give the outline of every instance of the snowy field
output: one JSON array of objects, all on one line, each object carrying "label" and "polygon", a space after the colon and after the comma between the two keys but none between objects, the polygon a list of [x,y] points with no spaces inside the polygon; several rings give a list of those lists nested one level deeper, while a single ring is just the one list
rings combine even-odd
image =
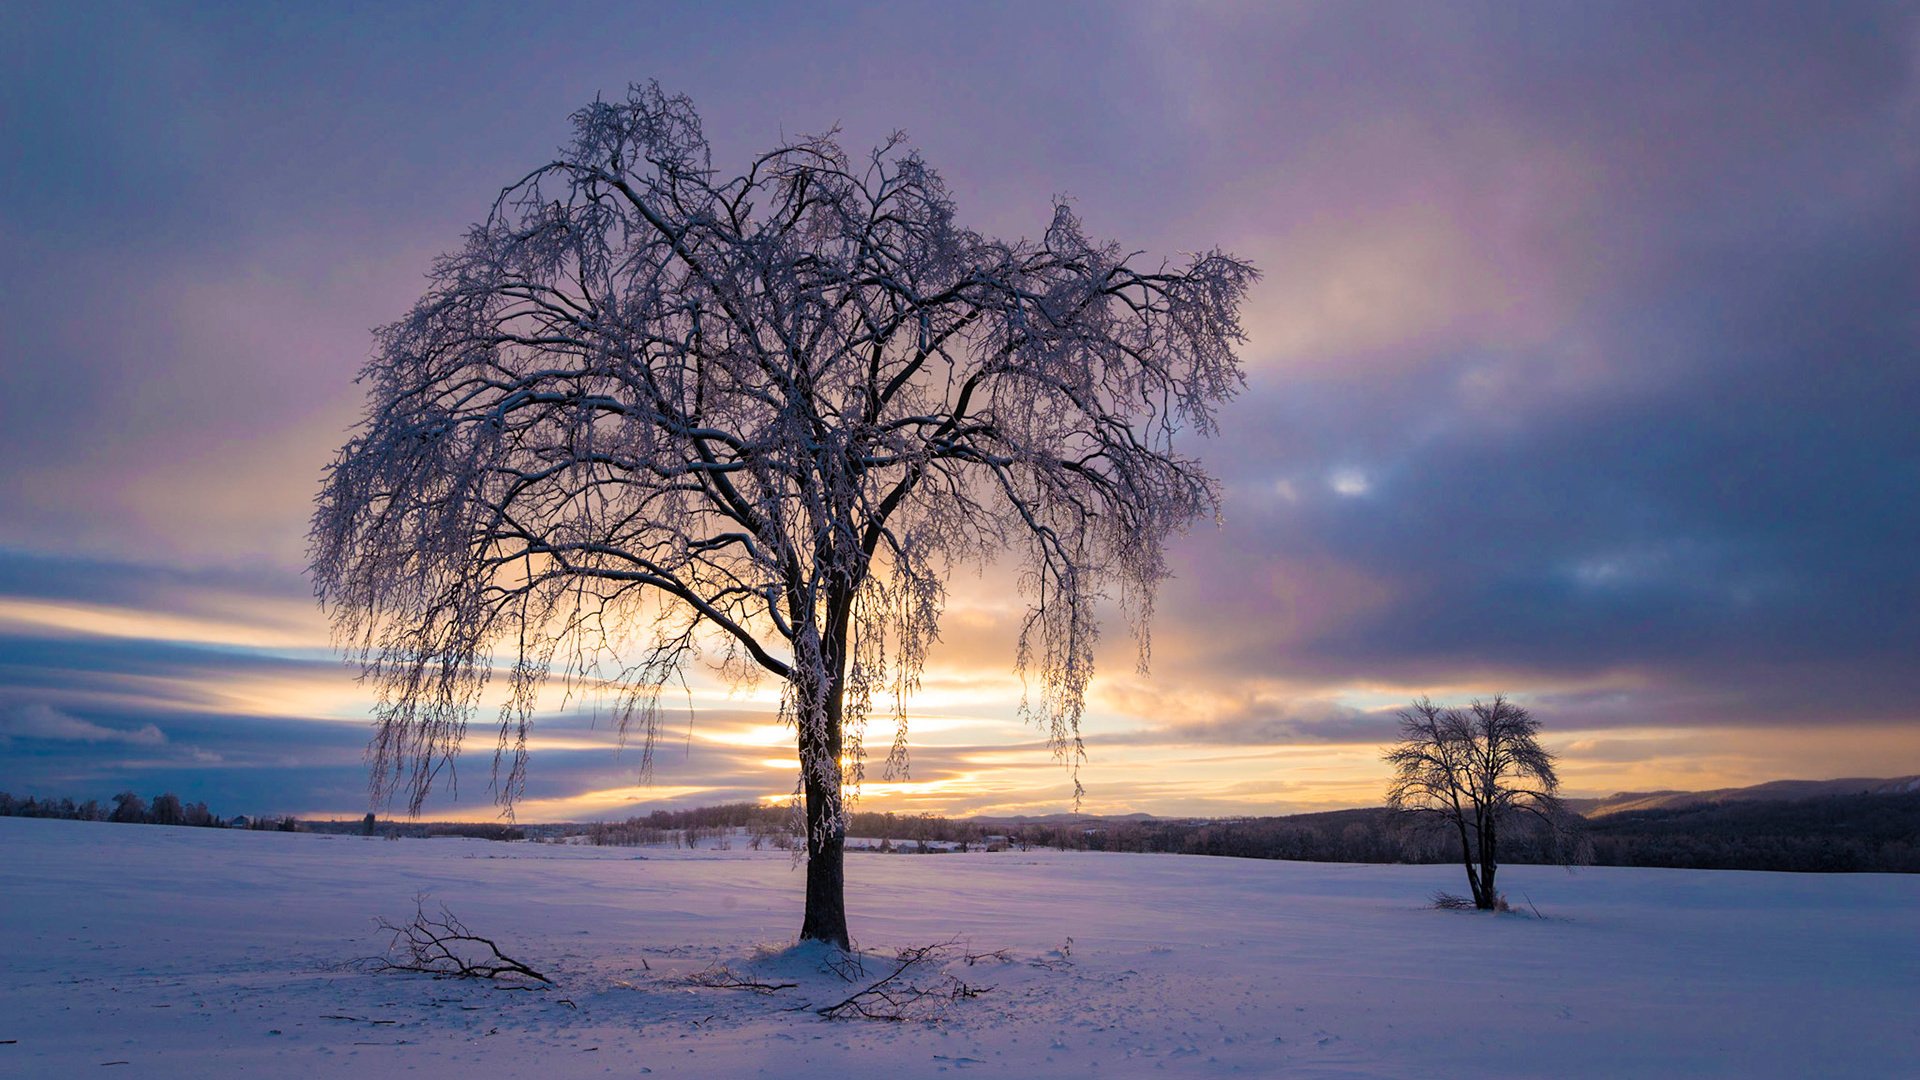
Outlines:
[{"label": "snowy field", "polygon": [[[803,873],[781,852],[590,848],[453,839],[403,841],[0,818],[0,1077],[378,1077],[883,1076],[1272,1076],[1325,1077],[1920,1077],[1920,878],[1610,869],[1504,869],[1506,895],[1529,898],[1547,918],[1430,911],[1424,901],[1436,887],[1461,891],[1458,870],[1060,852],[848,856],[852,930],[867,956],[864,982],[819,970],[819,954],[787,948],[799,919]],[[383,949],[373,917],[409,918],[422,891],[510,953],[555,977],[557,988],[529,991],[362,969],[350,962]],[[892,970],[891,953],[955,938],[943,974],[985,992],[948,1004],[937,1022],[827,1020],[802,1006],[832,1004]],[[691,985],[688,977],[724,969],[741,979],[799,985],[769,994]]]}]

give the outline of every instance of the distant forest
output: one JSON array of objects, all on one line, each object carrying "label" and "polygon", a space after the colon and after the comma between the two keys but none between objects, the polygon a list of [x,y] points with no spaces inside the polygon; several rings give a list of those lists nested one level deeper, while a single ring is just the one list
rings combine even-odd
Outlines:
[{"label": "distant forest", "polygon": [[298,832],[301,823],[291,817],[224,818],[210,811],[205,802],[186,803],[171,791],[157,795],[150,802],[133,791],[123,791],[104,804],[92,798],[78,804],[72,798],[40,799],[30,795],[22,799],[0,790],[0,818],[5,816],[197,827],[227,828],[231,827]]},{"label": "distant forest", "polygon": [[[1753,801],[1618,813],[1589,820],[1585,827],[1594,865],[1817,872],[1920,872],[1920,793],[1895,795],[1844,795],[1792,801]],[[1458,858],[1452,839],[1408,824],[1386,809],[1366,809],[1284,817],[1202,821],[1139,820],[1088,826],[1040,826],[1042,842],[1096,850],[1144,851],[1316,861],[1446,863]],[[1543,839],[1522,829],[1501,838],[1508,864],[1552,862]],[[1031,835],[1034,826],[1021,826],[1018,835]]]},{"label": "distant forest", "polygon": [[1920,793],[1842,795],[1791,801],[1746,801],[1611,814],[1589,823],[1596,865],[1828,872],[1920,872]]},{"label": "distant forest", "polygon": [[[1594,865],[1823,872],[1920,872],[1920,793],[1888,795],[1841,795],[1789,801],[1751,801],[1617,813],[1587,821]],[[1452,838],[1417,826],[1381,807],[1279,817],[1223,819],[1089,818],[1043,822],[858,812],[851,815],[850,837],[881,841],[890,850],[1007,846],[1362,863],[1452,863],[1458,856]],[[788,809],[742,803],[654,813],[617,822],[572,826],[596,844],[628,845],[678,843],[744,827],[755,840],[772,836],[777,847],[790,845]],[[1502,837],[1508,864],[1552,862],[1543,838],[1518,827]]]},{"label": "distant forest", "polygon": [[0,790],[0,817],[24,817],[175,826],[250,829],[262,831],[344,833],[398,837],[463,836],[494,840],[521,840],[527,834],[516,826],[500,823],[404,822],[378,821],[372,813],[359,820],[303,820],[290,815],[267,815],[223,817],[210,811],[205,802],[185,803],[174,793],[161,793],[149,801],[127,790],[105,803],[92,799],[77,803],[71,798],[19,798]]},{"label": "distant forest", "polygon": [[[1797,800],[1732,802],[1614,813],[1587,821],[1593,865],[1779,871],[1920,873],[1920,793],[1839,795]],[[1081,818],[1039,821],[854,812],[848,834],[868,846],[904,852],[1006,847],[1180,854],[1355,863],[1452,863],[1458,856],[1450,837],[1417,827],[1382,807],[1277,817],[1219,819]],[[623,821],[540,825],[297,820],[289,818],[224,819],[166,793],[149,802],[128,791],[103,805],[95,801],[17,799],[0,791],[0,815],[407,836],[457,835],[502,840],[581,836],[592,844],[622,846],[665,844],[731,847],[736,831],[744,830],[749,847],[792,848],[797,842],[790,809],[747,802],[653,813]],[[1518,829],[1501,837],[1508,865],[1551,861],[1542,839]]]}]

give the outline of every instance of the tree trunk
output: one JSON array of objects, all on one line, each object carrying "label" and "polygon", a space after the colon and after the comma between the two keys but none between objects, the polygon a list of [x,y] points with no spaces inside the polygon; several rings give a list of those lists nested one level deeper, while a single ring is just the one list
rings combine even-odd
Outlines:
[{"label": "tree trunk", "polygon": [[815,789],[820,786],[810,777],[805,784],[808,844],[805,906],[800,940],[827,942],[845,950],[850,947],[844,895],[844,852],[845,830],[844,817],[831,808],[838,799]]},{"label": "tree trunk", "polygon": [[1494,830],[1490,825],[1482,848],[1481,869],[1480,877],[1485,899],[1479,906],[1486,911],[1496,908],[1498,895],[1493,885],[1497,868]]},{"label": "tree trunk", "polygon": [[[843,738],[844,647],[844,625],[836,628],[830,614],[829,627],[840,630],[837,642],[830,632],[825,665],[831,685],[815,690],[800,686],[803,714],[798,719],[798,742],[807,829],[807,882],[801,941],[823,941],[844,949],[850,948],[845,905],[844,853],[846,822],[843,801],[841,762]],[[818,723],[807,712],[820,716]]]},{"label": "tree trunk", "polygon": [[1465,823],[1462,818],[1455,816],[1454,820],[1460,841],[1463,864],[1470,888],[1471,896],[1477,907],[1487,906],[1482,903],[1483,891],[1480,879],[1476,872],[1473,849],[1469,839]]}]

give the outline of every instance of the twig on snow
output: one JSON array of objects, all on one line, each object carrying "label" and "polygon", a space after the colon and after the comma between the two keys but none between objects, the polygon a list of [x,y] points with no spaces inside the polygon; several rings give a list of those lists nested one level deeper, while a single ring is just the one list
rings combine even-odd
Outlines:
[{"label": "twig on snow", "polygon": [[472,978],[495,979],[516,976],[552,986],[553,980],[522,962],[504,954],[493,940],[473,933],[442,904],[438,918],[427,915],[424,909],[425,894],[416,896],[416,916],[406,924],[394,924],[383,917],[376,920],[379,927],[391,933],[387,956],[371,958],[374,971],[400,971],[430,974],[437,978]]},{"label": "twig on snow", "polygon": [[837,950],[830,954],[823,963],[824,968],[845,982],[852,983],[866,976],[865,966],[859,954],[851,951]]},{"label": "twig on snow", "polygon": [[1051,951],[1046,955],[1035,958],[1029,961],[1030,966],[1052,971],[1056,971],[1073,966],[1072,954],[1073,938],[1068,936],[1059,948]]},{"label": "twig on snow", "polygon": [[694,985],[708,988],[748,990],[763,995],[769,995],[781,990],[796,988],[799,984],[791,982],[773,983],[759,981],[739,975],[726,966],[722,965],[688,975],[686,980]]},{"label": "twig on snow", "polygon": [[976,997],[992,988],[973,986],[943,971],[931,985],[918,985],[907,976],[919,966],[942,960],[956,942],[950,941],[903,950],[898,953],[894,970],[874,983],[836,1003],[813,1009],[818,1015],[831,1019],[861,1019],[894,1022],[937,1019],[943,1007],[955,1001]]}]

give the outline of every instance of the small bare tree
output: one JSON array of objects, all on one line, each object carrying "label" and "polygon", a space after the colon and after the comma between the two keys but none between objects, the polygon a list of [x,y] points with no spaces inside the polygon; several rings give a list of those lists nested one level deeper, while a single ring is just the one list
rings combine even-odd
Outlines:
[{"label": "small bare tree", "polygon": [[1457,836],[1474,906],[1489,911],[1500,903],[1495,887],[1501,829],[1518,816],[1532,817],[1544,826],[1557,859],[1570,863],[1579,849],[1572,843],[1576,818],[1560,803],[1554,756],[1538,744],[1539,725],[1529,711],[1497,695],[1489,703],[1475,700],[1467,711],[1439,707],[1424,697],[1400,713],[1402,741],[1384,754],[1396,771],[1387,799],[1393,810],[1434,819]]},{"label": "small bare tree", "polygon": [[1216,483],[1174,444],[1177,433],[1212,431],[1215,408],[1240,387],[1238,308],[1256,271],[1220,251],[1142,270],[1124,248],[1092,242],[1063,202],[1038,241],[1004,242],[960,228],[941,178],[897,136],[856,162],[828,134],[779,146],[723,180],[690,101],[647,86],[579,111],[564,154],[508,187],[460,251],[437,262],[429,291],[406,317],[382,331],[362,377],[369,389],[365,424],[331,464],[312,524],[312,572],[341,644],[379,693],[370,761],[376,800],[406,789],[413,810],[450,767],[500,650],[508,684],[494,771],[496,797],[509,808],[523,786],[529,723],[540,687],[557,670],[569,684],[612,687],[620,729],[651,747],[663,689],[703,655],[732,680],[774,675],[795,732],[809,856],[802,938],[848,943],[843,894],[844,794],[861,779],[863,724],[879,708],[895,721],[889,769],[905,768],[907,697],[917,686],[953,566],[1007,550],[1022,561],[1028,607],[1014,653],[1039,686],[1026,711],[1076,771],[1099,599],[1116,585],[1146,660],[1145,629],[1169,536],[1217,507]]}]

